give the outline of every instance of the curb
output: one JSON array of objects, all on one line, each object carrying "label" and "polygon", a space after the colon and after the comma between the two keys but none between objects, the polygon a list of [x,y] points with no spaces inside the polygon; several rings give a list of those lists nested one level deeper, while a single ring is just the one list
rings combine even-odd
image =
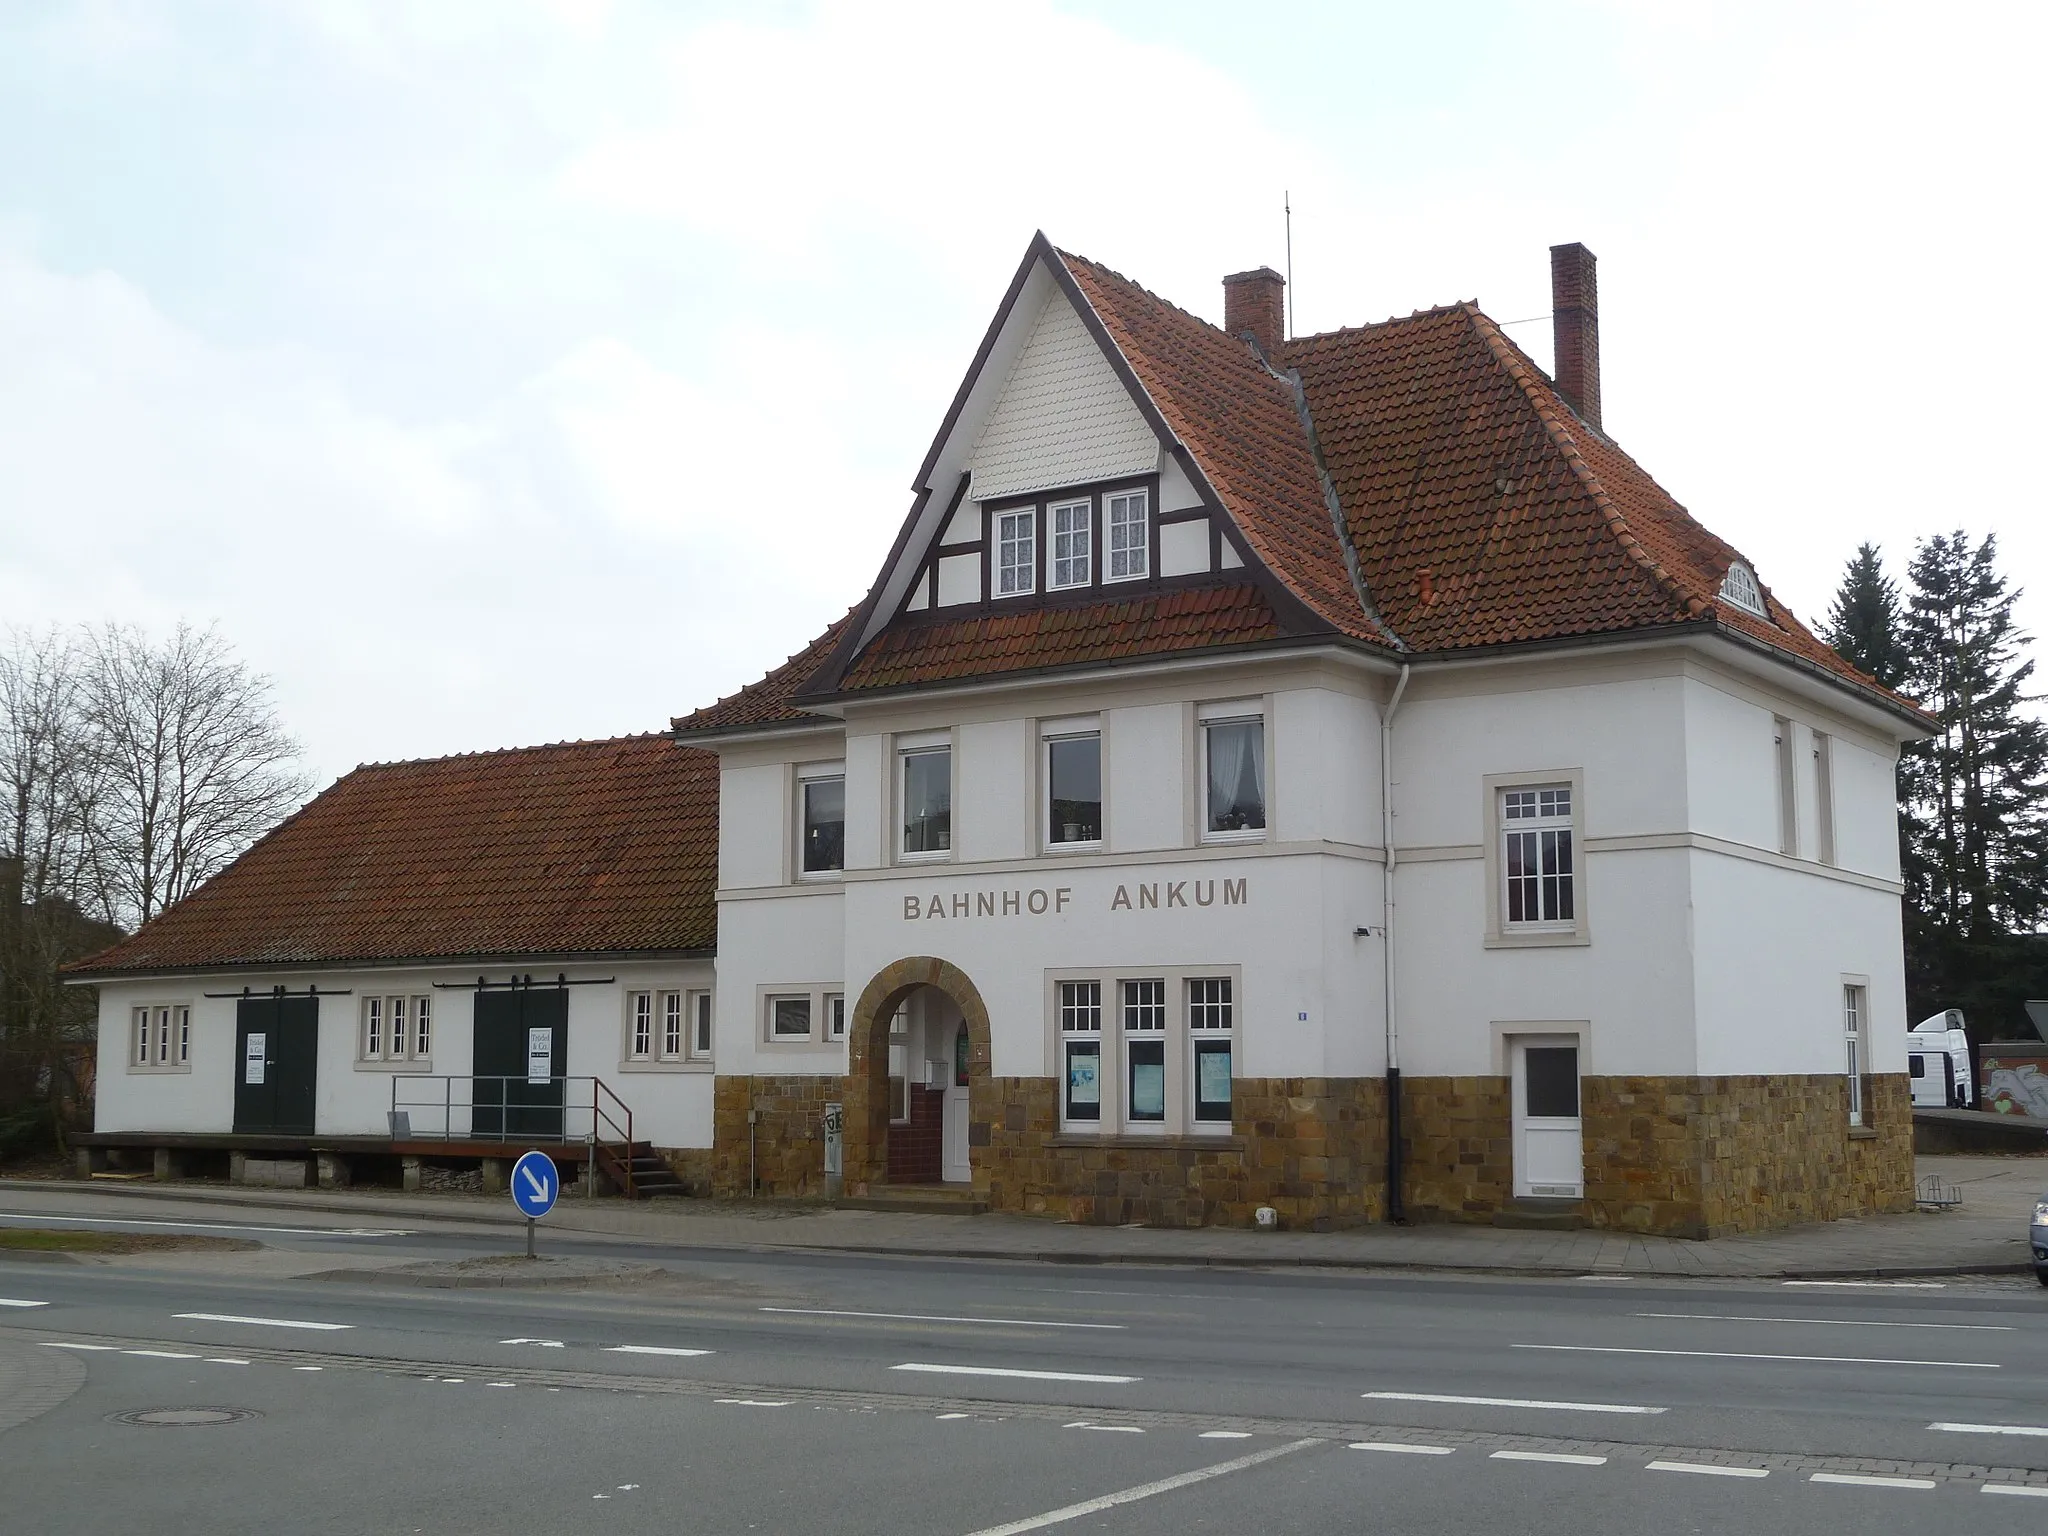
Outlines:
[{"label": "curb", "polygon": [[[1542,1279],[1575,1278],[1586,1275],[1686,1282],[1746,1280],[1875,1280],[2031,1274],[2030,1260],[1920,1266],[1865,1264],[1832,1268],[1794,1267],[1677,1272],[1634,1266],[1475,1264],[1394,1258],[1327,1257],[1303,1254],[1138,1254],[758,1240],[654,1237],[561,1225],[556,1229],[565,1235],[651,1248],[816,1255],[833,1253],[896,1259],[1190,1269],[1261,1270],[1290,1269],[1361,1273],[1398,1272]],[[237,1191],[189,1184],[96,1184],[75,1180],[0,1180],[0,1196],[9,1188],[52,1193],[86,1193],[194,1200],[281,1213],[369,1215],[390,1223],[425,1220],[491,1228],[518,1228],[524,1221],[510,1213],[495,1217],[479,1211],[408,1211],[346,1198],[291,1204]]]}]

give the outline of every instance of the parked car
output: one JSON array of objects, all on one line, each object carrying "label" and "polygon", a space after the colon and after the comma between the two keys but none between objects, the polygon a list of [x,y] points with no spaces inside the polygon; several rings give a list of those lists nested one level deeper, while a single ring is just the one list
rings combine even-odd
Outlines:
[{"label": "parked car", "polygon": [[2037,1278],[2043,1286],[2048,1286],[2048,1195],[2044,1195],[2036,1204],[2033,1214],[2030,1236],[2033,1262]]}]

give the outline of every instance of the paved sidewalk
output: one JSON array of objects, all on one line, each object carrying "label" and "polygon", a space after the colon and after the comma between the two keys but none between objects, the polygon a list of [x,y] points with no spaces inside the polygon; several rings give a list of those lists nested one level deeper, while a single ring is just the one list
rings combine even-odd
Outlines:
[{"label": "paved sidewalk", "polygon": [[[2025,1272],[2030,1266],[2025,1229],[2034,1198],[2048,1191],[2048,1158],[1953,1157],[1920,1159],[1920,1177],[1933,1173],[1964,1191],[1960,1210],[1858,1219],[1704,1242],[1588,1231],[1521,1231],[1458,1225],[1381,1226],[1325,1233],[1084,1227],[1011,1215],[900,1214],[766,1203],[669,1200],[643,1203],[567,1196],[546,1221],[550,1230],[696,1249],[785,1249],[1056,1262],[1423,1269],[1522,1274],[1600,1274],[1677,1277],[1870,1278]],[[515,1226],[521,1222],[504,1196],[313,1190],[271,1191],[201,1183],[154,1184],[0,1180],[0,1203],[14,1190],[233,1205],[325,1216],[371,1217],[390,1224],[449,1222]]]}]

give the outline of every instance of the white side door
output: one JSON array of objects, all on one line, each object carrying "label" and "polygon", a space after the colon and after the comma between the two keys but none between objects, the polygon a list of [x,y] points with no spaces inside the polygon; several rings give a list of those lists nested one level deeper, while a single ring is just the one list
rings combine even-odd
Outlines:
[{"label": "white side door", "polygon": [[964,1023],[957,1027],[952,1054],[950,1084],[945,1090],[942,1108],[942,1179],[946,1182],[966,1183],[971,1181],[968,1128],[969,1118],[969,1088],[966,1083],[967,1031]]},{"label": "white side door", "polygon": [[1579,1042],[1573,1037],[1525,1036],[1512,1039],[1511,1054],[1515,1194],[1520,1197],[1582,1198],[1584,1191],[1583,1138],[1580,1102]]}]

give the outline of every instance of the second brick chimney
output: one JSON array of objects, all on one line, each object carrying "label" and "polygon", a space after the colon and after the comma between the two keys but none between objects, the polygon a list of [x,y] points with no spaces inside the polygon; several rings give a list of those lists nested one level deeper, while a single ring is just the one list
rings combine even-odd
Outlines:
[{"label": "second brick chimney", "polygon": [[1553,293],[1554,381],[1560,393],[1585,422],[1597,430],[1601,428],[1601,394],[1596,259],[1582,244],[1574,243],[1550,247]]},{"label": "second brick chimney", "polygon": [[1234,337],[1249,332],[1269,359],[1276,357],[1285,337],[1284,296],[1285,278],[1268,266],[1227,276],[1223,280],[1225,303],[1224,329]]}]

